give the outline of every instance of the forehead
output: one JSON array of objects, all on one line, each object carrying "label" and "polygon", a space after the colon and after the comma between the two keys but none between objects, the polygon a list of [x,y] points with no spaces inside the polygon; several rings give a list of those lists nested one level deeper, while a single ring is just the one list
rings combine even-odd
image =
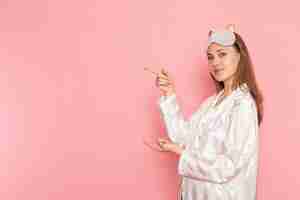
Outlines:
[{"label": "forehead", "polygon": [[207,49],[207,50],[208,55],[210,53],[216,53],[220,51],[230,51],[234,50],[234,47],[232,46],[223,46],[219,44],[213,43],[209,45]]}]

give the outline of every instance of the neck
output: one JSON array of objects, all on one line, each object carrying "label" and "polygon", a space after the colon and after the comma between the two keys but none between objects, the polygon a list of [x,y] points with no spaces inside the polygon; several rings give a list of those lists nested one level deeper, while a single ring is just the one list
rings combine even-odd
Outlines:
[{"label": "neck", "polygon": [[231,94],[232,91],[233,79],[228,80],[224,81],[224,91],[223,96],[227,96]]}]

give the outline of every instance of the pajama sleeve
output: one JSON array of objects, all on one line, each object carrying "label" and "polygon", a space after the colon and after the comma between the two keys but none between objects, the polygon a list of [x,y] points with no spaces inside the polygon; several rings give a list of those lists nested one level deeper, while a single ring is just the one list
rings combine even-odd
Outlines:
[{"label": "pajama sleeve", "polygon": [[197,125],[201,116],[201,114],[207,106],[210,101],[213,97],[214,96],[207,97],[200,105],[196,112],[193,113],[189,119],[185,119],[178,104],[177,99],[175,94],[168,96],[161,96],[158,102],[159,107],[162,118],[164,121],[168,136],[172,142],[183,145],[187,143],[188,136],[191,132]]},{"label": "pajama sleeve", "polygon": [[258,134],[257,111],[254,103],[246,99],[241,99],[232,109],[228,120],[227,125],[210,130],[205,136],[205,142],[201,149],[193,148],[185,149],[180,156],[178,164],[178,173],[184,176],[204,181],[216,183],[224,183],[229,181],[239,173],[242,168],[246,167],[252,157],[257,158],[256,156],[258,145]]}]

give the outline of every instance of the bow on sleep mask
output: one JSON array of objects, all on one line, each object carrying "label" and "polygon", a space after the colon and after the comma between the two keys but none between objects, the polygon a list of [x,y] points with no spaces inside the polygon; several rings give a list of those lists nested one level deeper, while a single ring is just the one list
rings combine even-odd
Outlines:
[{"label": "bow on sleep mask", "polygon": [[234,25],[232,24],[228,24],[225,29],[216,31],[214,29],[210,29],[209,34],[208,42],[208,46],[213,43],[215,43],[219,44],[223,46],[229,46],[233,45],[236,39],[234,32]]}]

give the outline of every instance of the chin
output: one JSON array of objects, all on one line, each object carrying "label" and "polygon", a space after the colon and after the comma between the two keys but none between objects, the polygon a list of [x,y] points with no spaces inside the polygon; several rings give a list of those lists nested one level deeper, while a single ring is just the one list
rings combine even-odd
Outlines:
[{"label": "chin", "polygon": [[215,80],[219,82],[222,82],[226,79],[223,77],[216,77],[215,75],[214,79],[215,77]]},{"label": "chin", "polygon": [[214,76],[215,80],[217,80],[219,82],[223,82],[231,78],[233,76],[231,76],[227,74],[222,74],[219,76],[214,75],[216,76]]}]

